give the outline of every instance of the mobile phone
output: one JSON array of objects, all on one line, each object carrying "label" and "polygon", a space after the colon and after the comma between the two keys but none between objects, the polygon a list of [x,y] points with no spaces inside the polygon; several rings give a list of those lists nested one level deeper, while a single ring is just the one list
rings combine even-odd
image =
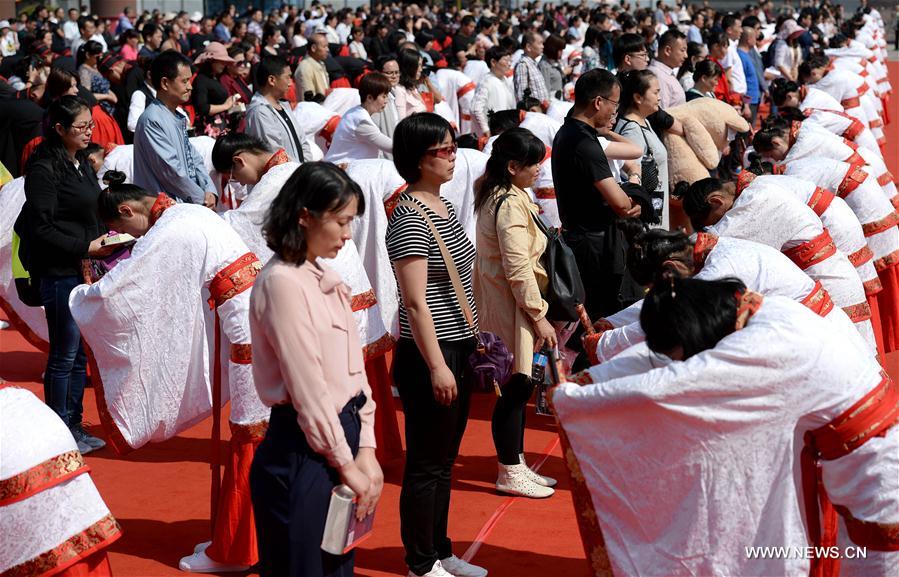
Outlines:
[{"label": "mobile phone", "polygon": [[112,246],[123,245],[132,243],[136,242],[136,238],[131,235],[127,233],[117,233],[119,234],[109,235],[101,242],[101,246]]}]

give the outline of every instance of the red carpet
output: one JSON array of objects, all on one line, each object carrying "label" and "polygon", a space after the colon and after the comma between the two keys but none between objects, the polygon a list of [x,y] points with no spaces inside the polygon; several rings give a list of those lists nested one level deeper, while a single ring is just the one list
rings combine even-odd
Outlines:
[{"label": "red carpet", "polygon": [[[554,421],[534,415],[530,407],[527,440],[529,462],[543,458],[543,452],[553,448],[540,472],[560,479],[555,496],[541,501],[510,499],[493,491],[497,465],[492,445],[489,420],[494,400],[489,395],[478,395],[475,400],[456,471],[450,525],[456,553],[486,567],[494,577],[535,577],[539,576],[584,577],[589,575],[576,525],[566,470],[557,444]],[[95,483],[124,530],[124,535],[109,551],[114,575],[149,577],[183,575],[177,568],[179,558],[191,552],[194,545],[209,538],[209,434],[212,421],[206,421],[168,442],[150,445],[120,459],[108,448],[86,457]],[[398,507],[400,468],[385,470],[387,481],[379,508],[374,536],[364,543],[357,557],[357,575],[368,576],[406,575],[399,532]],[[41,394],[40,377],[46,356],[30,345],[14,329],[0,331],[0,377]],[[893,174],[899,174],[899,96],[894,96],[889,109],[893,122],[886,126],[889,145],[884,158]],[[98,423],[93,391],[88,389],[85,396],[86,419]],[[899,376],[899,353],[887,355],[887,368],[892,375]],[[892,78],[899,79],[899,62],[889,63]],[[225,454],[224,440],[220,450]]]},{"label": "red carpet", "polygon": [[[450,524],[456,554],[461,557],[471,548],[476,562],[488,568],[495,577],[546,576],[585,577],[589,574],[578,535],[565,467],[557,444],[554,420],[535,416],[530,406],[527,445],[529,461],[543,458],[543,452],[553,448],[540,471],[560,480],[556,495],[543,501],[511,499],[493,491],[497,464],[490,434],[490,416],[493,405],[492,395],[477,395],[456,470]],[[86,456],[95,483],[113,514],[123,527],[124,535],[110,550],[110,561],[114,575],[152,577],[184,574],[177,569],[178,560],[191,552],[195,544],[209,539],[210,419],[168,442],[152,444],[121,458],[108,448]],[[378,510],[375,534],[363,544],[357,556],[356,575],[375,577],[406,574],[399,532],[398,504],[401,467],[385,470],[387,481]],[[11,328],[0,332],[0,377],[43,396],[40,380],[46,357]],[[85,393],[85,420],[98,423],[93,389]],[[223,440],[221,450],[224,456],[227,442]],[[471,545],[480,536],[480,547]]]}]

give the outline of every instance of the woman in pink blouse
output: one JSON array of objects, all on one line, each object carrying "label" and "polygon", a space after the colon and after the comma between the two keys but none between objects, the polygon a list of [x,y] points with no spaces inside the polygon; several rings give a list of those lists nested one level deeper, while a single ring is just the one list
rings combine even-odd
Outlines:
[{"label": "woman in pink blouse", "polygon": [[397,59],[400,70],[400,81],[393,89],[398,118],[404,118],[418,112],[426,112],[427,108],[418,87],[421,82],[422,64],[422,58],[418,52],[408,49],[404,49],[399,52]]},{"label": "woman in pink blouse", "polygon": [[355,216],[364,212],[364,199],[360,187],[335,165],[316,161],[298,167],[272,203],[262,232],[275,255],[258,275],[251,297],[251,326],[255,377],[259,397],[272,408],[268,431],[255,456],[250,476],[262,576],[349,577],[353,576],[353,552],[338,557],[320,550],[332,489],[341,482],[358,495],[357,515],[361,519],[373,511],[383,487],[383,474],[375,456],[374,405],[364,369],[362,349],[351,308],[350,295],[339,274],[317,263],[317,258],[334,258],[351,234],[350,226]]}]

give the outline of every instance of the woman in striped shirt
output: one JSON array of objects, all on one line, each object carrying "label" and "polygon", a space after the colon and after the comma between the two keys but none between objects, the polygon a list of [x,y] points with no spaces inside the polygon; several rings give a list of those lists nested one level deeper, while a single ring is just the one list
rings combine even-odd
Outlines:
[{"label": "woman in striped shirt", "polygon": [[[394,376],[404,406],[407,455],[400,501],[401,532],[411,576],[442,577],[485,576],[487,572],[454,556],[447,530],[452,468],[468,418],[471,389],[468,358],[474,350],[477,318],[471,283],[475,250],[457,219],[452,205],[440,196],[440,187],[452,179],[457,149],[452,128],[447,121],[434,113],[417,113],[400,121],[394,133],[394,162],[399,173],[409,185],[390,218],[385,240],[400,290],[400,340],[395,351]],[[455,266],[467,303],[458,302],[448,266]],[[445,262],[432,226],[449,250],[453,263]],[[471,310],[471,323],[465,318],[464,308]]]}]

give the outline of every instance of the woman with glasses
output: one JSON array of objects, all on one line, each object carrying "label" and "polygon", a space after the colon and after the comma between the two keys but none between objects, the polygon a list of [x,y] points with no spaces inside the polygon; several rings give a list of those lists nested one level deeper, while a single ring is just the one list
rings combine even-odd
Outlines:
[{"label": "woman with glasses", "polygon": [[238,96],[242,102],[249,103],[253,96],[253,88],[250,79],[250,72],[252,63],[246,59],[247,46],[241,43],[234,43],[228,48],[227,53],[234,61],[226,66],[225,73],[219,78],[222,85],[227,91],[229,96]]},{"label": "woman with glasses", "polygon": [[[484,577],[487,572],[455,557],[447,531],[452,469],[467,422],[471,392],[468,356],[474,351],[477,316],[472,289],[472,270],[476,250],[459,223],[452,205],[439,195],[441,186],[453,179],[457,148],[452,127],[440,115],[423,112],[404,119],[396,126],[393,151],[395,168],[408,184],[391,216],[386,233],[386,245],[398,283],[401,300],[399,309],[400,339],[395,350],[394,376],[404,407],[407,450],[400,502],[401,535],[411,576],[440,577],[463,576]],[[452,276],[456,275],[464,293],[464,304],[457,298]],[[453,263],[445,262],[434,230],[448,250]]]},{"label": "woman with glasses", "polygon": [[[393,139],[394,130],[399,120],[395,94],[400,78],[400,71],[399,64],[395,56],[391,55],[387,55],[379,59],[376,63],[376,68],[387,77],[391,86],[387,103],[382,111],[371,115],[372,119],[382,133]],[[391,155],[385,154],[385,158],[391,158]]]},{"label": "woman with glasses", "polygon": [[69,296],[74,287],[82,283],[82,259],[108,256],[114,248],[103,246],[105,229],[97,217],[96,208],[100,190],[97,178],[84,151],[90,142],[94,125],[88,105],[76,96],[64,95],[49,105],[44,139],[29,159],[25,180],[26,203],[21,217],[26,225],[19,233],[22,238],[20,256],[33,279],[39,279],[40,295],[47,319],[50,349],[44,376],[44,399],[71,431],[82,455],[106,446],[104,441],[88,433],[82,425],[83,396],[86,379],[86,356],[81,344],[81,335],[69,309]]}]

